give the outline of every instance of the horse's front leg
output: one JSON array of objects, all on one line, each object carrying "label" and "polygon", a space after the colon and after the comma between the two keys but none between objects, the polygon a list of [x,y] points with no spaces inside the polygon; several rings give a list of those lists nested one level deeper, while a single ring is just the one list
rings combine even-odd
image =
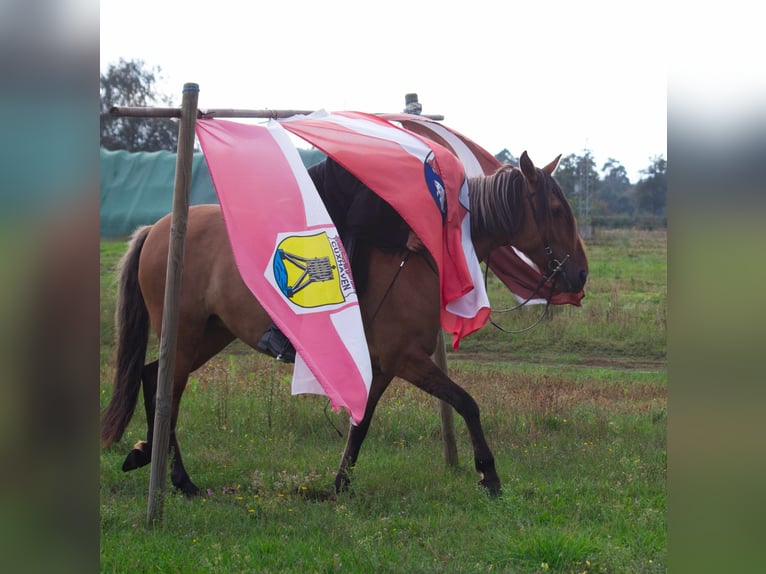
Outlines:
[{"label": "horse's front leg", "polygon": [[453,381],[426,355],[418,354],[405,362],[405,367],[399,375],[424,391],[451,405],[465,421],[470,435],[474,452],[475,468],[481,477],[479,484],[486,488],[491,495],[499,495],[501,491],[501,482],[496,471],[494,457],[485,438],[480,419],[480,410],[477,404],[470,394]]},{"label": "horse's front leg", "polygon": [[346,491],[350,484],[350,476],[358,457],[361,446],[366,437],[377,404],[393,378],[376,372],[373,377],[363,418],[358,425],[350,425],[346,445],[339,469],[335,479],[335,487],[336,493]]}]

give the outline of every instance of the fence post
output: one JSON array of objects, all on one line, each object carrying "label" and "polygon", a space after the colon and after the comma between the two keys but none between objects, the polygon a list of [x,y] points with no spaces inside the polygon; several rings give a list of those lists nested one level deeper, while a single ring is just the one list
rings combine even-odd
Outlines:
[{"label": "fence post", "polygon": [[157,387],[147,519],[147,528],[162,522],[164,485],[166,480],[170,430],[171,424],[173,380],[179,315],[178,302],[180,292],[186,230],[187,224],[199,86],[195,83],[185,83],[184,87],[179,130],[173,204],[170,233],[159,357],[158,383]]},{"label": "fence post", "polygon": [[[454,409],[447,403],[440,400],[440,415],[442,431],[443,446],[446,464],[453,467],[458,465],[458,461],[455,432],[454,427]],[[443,331],[440,327],[437,342],[437,348],[432,358],[435,363],[444,373],[448,375],[448,370]],[[419,101],[417,93],[407,93],[405,96],[405,108],[402,112],[416,115],[421,115],[422,105]],[[443,120],[443,116],[431,116],[435,119]]]},{"label": "fence post", "polygon": [[[458,466],[458,457],[456,443],[456,438],[454,424],[454,410],[450,404],[440,400],[440,414],[442,430],[443,446],[446,464],[453,467]],[[446,374],[448,374],[448,369],[443,331],[440,328],[437,343],[437,347],[433,359],[437,366]]]}]

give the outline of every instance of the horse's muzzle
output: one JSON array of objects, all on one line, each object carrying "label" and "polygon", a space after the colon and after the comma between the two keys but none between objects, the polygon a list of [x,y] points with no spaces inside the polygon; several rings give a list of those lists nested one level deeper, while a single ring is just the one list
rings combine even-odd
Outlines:
[{"label": "horse's muzzle", "polygon": [[582,291],[586,282],[588,276],[588,272],[585,268],[578,271],[576,269],[569,271],[567,270],[563,271],[562,276],[564,286],[566,291],[574,293]]}]

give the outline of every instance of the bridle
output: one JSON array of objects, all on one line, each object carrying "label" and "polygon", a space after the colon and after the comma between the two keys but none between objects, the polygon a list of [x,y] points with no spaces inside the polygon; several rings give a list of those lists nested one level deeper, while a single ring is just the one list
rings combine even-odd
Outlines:
[{"label": "bridle", "polygon": [[[525,300],[510,308],[494,311],[496,313],[505,313],[517,310],[528,304],[540,291],[545,284],[550,281],[550,290],[547,297],[545,297],[546,303],[541,315],[530,325],[524,328],[516,330],[509,330],[502,327],[493,320],[491,314],[488,320],[496,328],[508,334],[519,334],[530,330],[539,324],[546,315],[552,299],[558,274],[562,271],[564,265],[571,255],[567,254],[561,259],[556,257],[545,235],[541,233],[544,245],[544,251],[548,257],[548,274],[542,277],[533,291]],[[538,231],[540,230],[540,222],[533,198],[538,192],[529,190],[528,184],[526,196],[532,212]],[[488,294],[488,272],[491,253],[487,255],[485,263],[484,279],[485,283],[485,290]]]},{"label": "bridle", "polygon": [[[545,298],[546,304],[541,314],[534,323],[522,329],[516,330],[507,330],[495,322],[490,314],[488,320],[493,326],[502,331],[509,334],[519,334],[530,330],[539,324],[547,313],[554,292],[557,275],[561,272],[566,261],[570,258],[570,254],[566,254],[562,259],[557,258],[546,237],[542,234],[544,245],[544,250],[548,258],[548,274],[542,277],[533,291],[524,301],[511,308],[495,311],[497,313],[505,313],[522,308],[533,299],[547,282],[551,282],[549,294]],[[389,294],[401,271],[412,253],[407,250],[388,286],[371,317],[371,321],[375,319],[383,304]],[[527,185],[527,197],[538,231],[540,230],[540,223],[536,207],[533,198],[537,191],[530,192]],[[486,257],[484,275],[485,289],[488,293],[488,275],[490,255]],[[438,271],[433,261],[427,255],[425,259],[432,271],[438,275]]]}]

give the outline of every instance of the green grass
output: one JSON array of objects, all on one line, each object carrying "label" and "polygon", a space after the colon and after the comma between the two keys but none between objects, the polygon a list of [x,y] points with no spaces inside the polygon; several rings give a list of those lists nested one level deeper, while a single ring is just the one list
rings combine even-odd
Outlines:
[{"label": "green grass", "polygon": [[[543,357],[547,362],[566,354],[571,359],[590,357],[610,358],[633,357],[663,361],[666,356],[667,259],[667,239],[665,231],[603,230],[588,244],[589,276],[582,307],[556,306],[549,308],[547,315],[537,327],[522,334],[507,336],[490,325],[462,342],[460,350],[468,352],[513,353],[515,358]],[[503,314],[497,312],[492,316],[498,324],[510,330],[523,328],[535,322],[542,312],[542,306],[531,307]],[[491,275],[488,290],[493,309],[506,309],[517,303],[501,283]]]},{"label": "green grass", "polygon": [[[334,474],[344,446],[348,415],[326,411],[327,399],[313,396],[292,397],[289,393],[290,368],[240,348],[219,356],[192,376],[183,400],[178,431],[187,469],[206,494],[191,501],[171,492],[165,497],[163,526],[145,528],[149,471],[147,467],[125,474],[119,469],[131,445],[146,436],[141,406],[121,442],[101,452],[101,567],[104,572],[577,572],[666,572],[666,476],[667,378],[664,357],[664,305],[664,235],[643,233],[639,238],[613,233],[590,244],[591,279],[582,309],[562,309],[529,334],[508,337],[489,327],[465,341],[460,352],[449,354],[450,375],[475,397],[505,490],[501,499],[490,499],[477,487],[469,439],[462,420],[456,417],[459,468],[444,467],[437,401],[402,381],[395,381],[380,404],[360,457],[351,491],[336,498],[331,495]],[[111,308],[102,309],[102,406],[109,400],[112,357]],[[102,244],[102,306],[113,305],[111,269],[124,249],[118,244]],[[619,325],[603,325],[610,304]]]}]

